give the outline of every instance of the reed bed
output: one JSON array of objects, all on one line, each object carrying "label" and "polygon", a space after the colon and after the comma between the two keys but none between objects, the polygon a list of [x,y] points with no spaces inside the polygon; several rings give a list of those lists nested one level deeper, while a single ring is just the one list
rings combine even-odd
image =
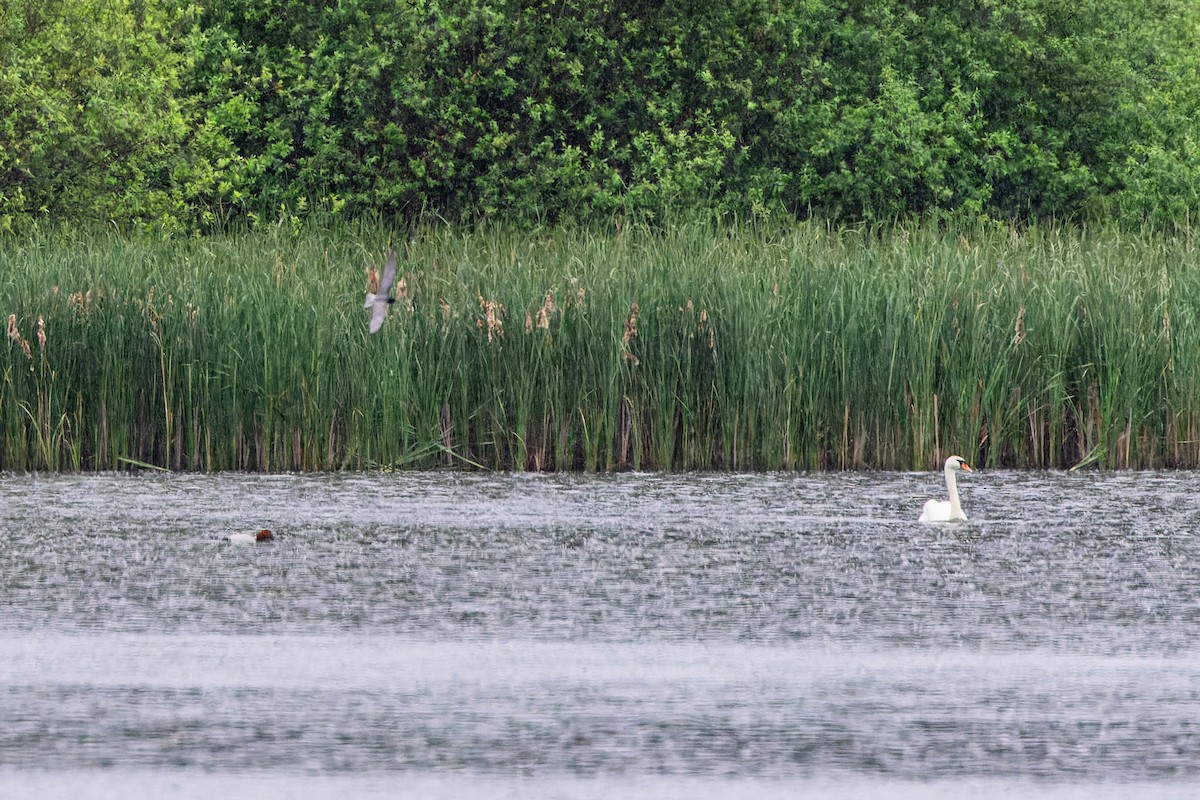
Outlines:
[{"label": "reed bed", "polygon": [[853,231],[804,222],[780,230],[690,222],[673,226],[529,231],[432,227],[413,234],[403,249],[394,310],[379,335],[368,335],[362,300],[372,266],[382,260],[390,234],[381,227],[282,228],[197,239],[140,240],[108,232],[39,233],[0,241],[0,311],[8,320],[7,348],[0,354],[0,468],[12,470],[99,470],[126,469],[298,471],[435,467],[558,470],[931,468],[952,451],[987,466],[1147,468],[1200,466],[1200,265],[1190,239],[1117,230],[986,227],[948,232],[929,225]]}]

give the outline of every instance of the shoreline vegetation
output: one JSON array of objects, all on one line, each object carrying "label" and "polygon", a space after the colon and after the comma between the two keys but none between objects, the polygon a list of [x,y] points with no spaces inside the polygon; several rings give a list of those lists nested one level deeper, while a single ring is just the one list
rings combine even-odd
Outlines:
[{"label": "shoreline vegetation", "polygon": [[[425,468],[540,470],[761,470],[936,469],[950,452],[986,467],[1200,468],[1200,279],[1191,233],[1200,208],[1200,9],[1186,0],[1062,2],[639,3],[351,0],[320,4],[290,0],[15,0],[0,11],[0,314],[8,329],[0,365],[0,470],[281,471]],[[391,315],[378,335],[368,336],[362,292],[398,230],[406,244]]]},{"label": "shoreline vegetation", "polygon": [[395,304],[380,334],[370,336],[362,303],[371,267],[381,265],[391,234],[383,225],[279,226],[205,238],[129,236],[104,229],[0,237],[0,313],[9,321],[0,367],[0,469],[85,471],[154,468],[195,471],[309,471],[451,467],[509,470],[788,470],[931,469],[952,451],[985,468],[1200,468],[1200,259],[1190,236],[1098,226],[834,226],[808,221],[762,228],[749,223],[530,228],[427,226],[401,242]]}]

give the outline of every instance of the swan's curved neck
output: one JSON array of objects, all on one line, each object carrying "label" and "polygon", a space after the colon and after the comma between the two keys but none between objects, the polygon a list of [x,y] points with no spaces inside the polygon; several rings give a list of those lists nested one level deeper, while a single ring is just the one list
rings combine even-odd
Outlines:
[{"label": "swan's curved neck", "polygon": [[951,510],[951,518],[960,518],[964,516],[960,502],[954,470],[947,468],[945,471],[945,476]]}]

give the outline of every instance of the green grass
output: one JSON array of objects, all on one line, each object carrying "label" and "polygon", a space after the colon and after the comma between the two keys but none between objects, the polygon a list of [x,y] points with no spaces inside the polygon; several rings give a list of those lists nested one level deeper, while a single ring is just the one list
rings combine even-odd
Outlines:
[{"label": "green grass", "polygon": [[929,468],[953,451],[985,466],[1066,467],[1084,460],[1111,468],[1200,466],[1200,265],[1189,238],[1050,227],[1019,232],[998,227],[943,232],[929,225],[862,231],[800,223],[777,229],[686,223],[662,229],[542,230],[428,228],[415,235],[401,271],[406,287],[380,335],[368,336],[362,301],[367,266],[382,259],[390,233],[378,227],[281,228],[205,239],[135,240],[108,231],[44,234],[0,240],[0,314],[13,315],[17,334],[0,353],[0,469],[332,470],[448,466],[497,469],[792,469]]}]

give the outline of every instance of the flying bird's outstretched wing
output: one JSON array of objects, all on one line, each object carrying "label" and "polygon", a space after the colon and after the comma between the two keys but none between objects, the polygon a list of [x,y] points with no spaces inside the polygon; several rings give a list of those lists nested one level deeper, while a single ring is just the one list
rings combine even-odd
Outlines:
[{"label": "flying bird's outstretched wing", "polygon": [[374,294],[368,293],[364,305],[373,309],[369,326],[369,332],[373,334],[379,331],[382,326],[387,315],[389,305],[395,302],[391,294],[391,290],[396,274],[396,255],[394,249],[389,251],[379,283],[378,291]]}]

